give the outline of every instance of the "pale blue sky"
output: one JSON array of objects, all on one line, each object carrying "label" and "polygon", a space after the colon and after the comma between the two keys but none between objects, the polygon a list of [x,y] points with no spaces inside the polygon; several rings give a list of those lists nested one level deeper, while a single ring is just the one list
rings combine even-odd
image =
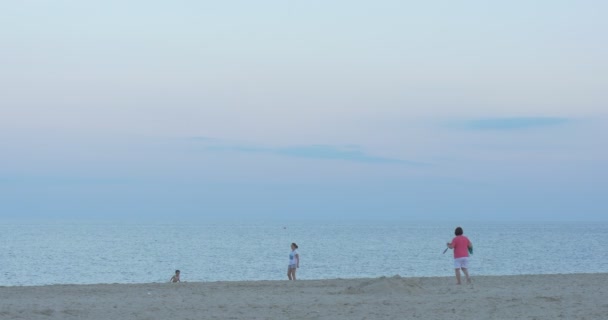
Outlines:
[{"label": "pale blue sky", "polygon": [[604,1],[350,1],[21,1],[2,2],[0,11],[0,217],[43,219],[112,219],[120,217],[134,220],[279,219],[510,220],[608,220],[608,143],[608,42],[608,3]]}]

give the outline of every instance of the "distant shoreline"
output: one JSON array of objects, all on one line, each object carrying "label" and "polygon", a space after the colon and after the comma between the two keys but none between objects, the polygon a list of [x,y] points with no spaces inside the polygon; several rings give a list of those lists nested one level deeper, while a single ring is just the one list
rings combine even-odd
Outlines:
[{"label": "distant shoreline", "polygon": [[[33,288],[38,288],[58,286],[117,286],[148,285],[154,285],[168,283],[168,281],[154,281],[150,282],[116,283],[63,283],[36,285],[0,285],[0,288],[18,288],[22,287]],[[389,278],[416,279],[427,279],[431,278],[444,279],[452,279],[453,275],[437,276],[404,276],[398,274],[390,276],[368,277],[338,278],[329,278],[325,279],[321,278],[303,279],[297,280],[301,282],[332,281],[368,280]],[[590,272],[588,273],[553,273],[531,274],[492,275],[474,275],[475,278],[500,278],[517,277],[540,276],[574,276],[579,275],[583,276],[588,275],[608,275],[608,272]],[[191,281],[183,280],[180,284],[195,284],[199,285],[219,283],[223,284],[240,283],[264,283],[275,282],[279,283],[288,280],[272,279],[258,279],[254,280],[220,280],[198,281]]]}]

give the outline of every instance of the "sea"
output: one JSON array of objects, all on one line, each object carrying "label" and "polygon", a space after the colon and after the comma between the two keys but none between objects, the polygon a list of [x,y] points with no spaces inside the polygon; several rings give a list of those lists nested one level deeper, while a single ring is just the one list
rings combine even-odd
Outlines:
[{"label": "sea", "polygon": [[296,275],[301,279],[365,278],[386,276],[417,277],[453,276],[453,258],[451,249],[444,253],[445,246],[454,236],[454,227],[461,225],[474,246],[469,269],[472,276],[489,275],[608,273],[608,222],[471,222],[467,223],[425,222],[305,222],[223,222],[180,224],[145,224],[110,222],[89,223],[77,222],[0,222],[0,286],[30,286],[62,284],[139,283],[167,282],[177,268],[181,271],[181,280],[189,282],[267,280],[287,279],[286,275],[291,242],[298,243],[301,262]]}]

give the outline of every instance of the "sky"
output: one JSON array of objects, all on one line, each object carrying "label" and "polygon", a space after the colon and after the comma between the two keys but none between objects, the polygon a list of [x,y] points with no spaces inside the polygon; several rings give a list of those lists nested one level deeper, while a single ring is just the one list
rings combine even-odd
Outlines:
[{"label": "sky", "polygon": [[0,3],[0,219],[49,219],[161,221],[171,222],[228,219],[259,220],[467,220],[608,221],[608,43],[604,39],[608,33],[608,2],[602,1],[373,1],[209,1],[25,0]]}]

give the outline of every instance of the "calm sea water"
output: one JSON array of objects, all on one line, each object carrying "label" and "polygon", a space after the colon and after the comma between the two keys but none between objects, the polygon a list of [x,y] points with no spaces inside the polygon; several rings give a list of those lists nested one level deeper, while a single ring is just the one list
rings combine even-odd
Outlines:
[{"label": "calm sea water", "polygon": [[[299,279],[321,279],[390,276],[398,274],[404,277],[437,276],[453,276],[451,250],[442,255],[446,243],[453,237],[454,224],[438,223],[323,223],[300,222],[296,223],[222,223],[190,225],[58,224],[0,224],[0,286],[26,285],[166,282],[177,268],[182,271],[182,281],[257,280],[285,279],[291,241],[300,245],[301,267],[298,271]],[[472,275],[500,275],[608,272],[608,251],[605,245],[608,238],[608,223],[472,223],[462,224],[465,233],[475,245],[470,268]]]}]

